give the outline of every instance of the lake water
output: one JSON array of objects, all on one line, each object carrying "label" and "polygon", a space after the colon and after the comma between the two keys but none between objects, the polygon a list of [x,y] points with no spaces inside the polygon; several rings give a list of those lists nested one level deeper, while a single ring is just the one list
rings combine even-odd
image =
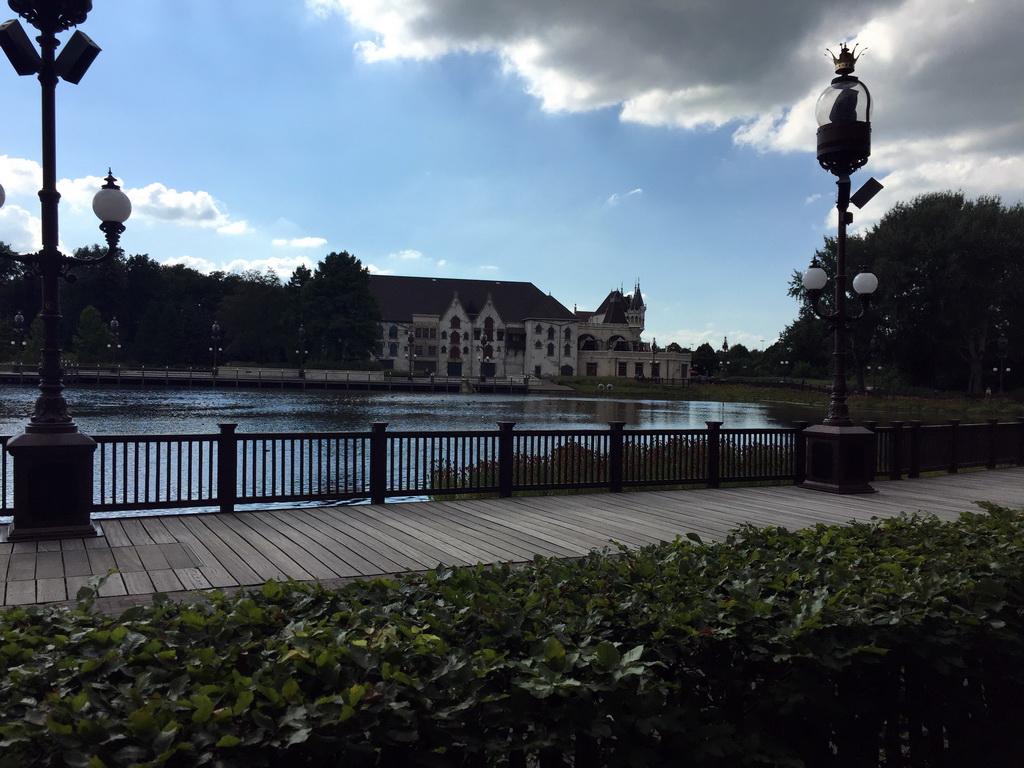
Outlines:
[{"label": "lake water", "polygon": [[[755,428],[791,426],[794,420],[820,421],[825,409],[787,404],[714,402],[471,394],[417,394],[382,392],[243,390],[116,389],[78,387],[64,391],[77,426],[86,434],[115,434],[214,433],[222,422],[238,423],[238,432],[364,431],[375,421],[387,422],[392,430],[493,429],[498,421],[514,421],[519,428],[604,428],[609,421],[622,421],[634,428],[705,428],[705,421],[722,421],[727,428]],[[0,390],[0,435],[20,432],[28,420],[38,391],[31,387],[7,387]]]}]

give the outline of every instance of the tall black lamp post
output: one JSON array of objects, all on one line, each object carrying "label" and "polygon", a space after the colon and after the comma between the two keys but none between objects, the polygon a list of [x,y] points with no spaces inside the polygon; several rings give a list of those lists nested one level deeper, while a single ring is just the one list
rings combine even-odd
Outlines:
[{"label": "tall black lamp post", "polygon": [[299,379],[304,378],[305,376],[304,364],[308,351],[305,347],[305,332],[304,325],[300,325],[298,332],[298,337],[299,347],[296,351],[299,356]]},{"label": "tall black lamp post", "polygon": [[10,342],[15,351],[15,370],[20,373],[21,371],[23,353],[26,346],[25,335],[26,337],[25,318],[19,309],[13,319],[13,327],[15,339]]},{"label": "tall black lamp post", "polygon": [[852,197],[850,175],[865,164],[870,156],[871,98],[867,88],[853,74],[857,56],[843,43],[839,56],[833,56],[836,76],[817,100],[817,157],[821,167],[837,176],[838,233],[836,243],[836,270],[831,308],[823,309],[819,302],[827,281],[826,273],[815,260],[802,277],[813,311],[832,327],[834,338],[834,358],[830,405],[823,423],[806,429],[807,448],[806,488],[844,494],[874,492],[871,485],[875,464],[875,435],[871,430],[855,424],[850,417],[847,404],[846,361],[849,331],[852,323],[863,314],[870,296],[879,283],[871,272],[863,271],[852,280],[852,287],[862,301],[856,313],[847,309],[846,227],[853,221],[848,205],[864,206],[882,187],[872,178]]},{"label": "tall black lamp post", "polygon": [[112,354],[112,359],[111,372],[116,372],[117,368],[117,352],[121,346],[119,342],[119,323],[115,316],[109,324],[112,340],[108,346],[111,348]]},{"label": "tall black lamp post", "polygon": [[216,378],[218,371],[218,356],[223,350],[220,345],[221,339],[221,328],[218,322],[214,321],[211,328],[211,344],[210,351],[212,354],[212,376]]},{"label": "tall black lamp post", "polygon": [[69,413],[63,393],[63,369],[61,364],[59,283],[62,277],[72,282],[71,268],[99,263],[113,257],[132,205],[110,174],[92,202],[107,242],[108,252],[97,258],[80,258],[62,254],[58,248],[58,206],[60,195],[56,188],[56,136],[55,95],[58,79],[77,84],[100,50],[83,32],[75,31],[57,57],[57,34],[84,22],[92,6],[91,0],[9,0],[8,6],[39,31],[37,51],[17,18],[0,24],[0,45],[19,75],[38,75],[42,97],[42,188],[39,193],[42,249],[35,254],[4,254],[27,266],[29,274],[40,277],[42,297],[40,315],[44,331],[39,372],[39,396],[24,432],[9,440],[8,449],[14,459],[14,516],[6,537],[12,540],[98,535],[90,518],[93,499],[92,454],[97,446],[91,438],[79,432]]}]

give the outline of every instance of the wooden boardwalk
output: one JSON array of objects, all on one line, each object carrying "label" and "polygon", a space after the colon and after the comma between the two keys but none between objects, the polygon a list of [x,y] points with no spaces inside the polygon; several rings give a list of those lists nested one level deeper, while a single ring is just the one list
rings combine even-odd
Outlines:
[{"label": "wooden boardwalk", "polygon": [[743,523],[801,528],[819,523],[838,523],[923,511],[951,520],[964,511],[978,511],[975,501],[989,501],[1016,509],[1024,506],[1024,466],[913,480],[877,482],[875,494],[839,496],[788,486],[574,495],[323,507],[225,514],[193,514],[102,520],[103,538],[40,542],[0,543],[0,605],[68,602],[91,576],[117,569],[101,590],[101,607],[111,612],[145,600],[154,592],[185,593],[196,590],[256,586],[268,579],[318,580],[331,586],[356,578],[430,569],[435,566],[530,560],[535,556],[574,557],[615,542],[634,547],[694,532],[706,540],[718,540]]}]

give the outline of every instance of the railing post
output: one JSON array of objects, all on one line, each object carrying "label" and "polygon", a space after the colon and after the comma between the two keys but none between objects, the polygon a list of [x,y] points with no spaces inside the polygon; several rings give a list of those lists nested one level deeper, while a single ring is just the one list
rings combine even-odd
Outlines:
[{"label": "railing post", "polygon": [[878,421],[868,420],[861,423],[863,426],[871,431],[875,435],[874,442],[874,453],[873,468],[871,472],[871,479],[877,478],[879,474],[879,462],[878,458],[879,450],[879,444],[877,428]]},{"label": "railing post", "polygon": [[708,428],[707,447],[707,470],[708,474],[707,483],[707,487],[712,488],[718,488],[720,485],[721,469],[720,464],[721,445],[720,430],[723,422],[719,421],[705,421]]},{"label": "railing post", "polygon": [[378,504],[385,503],[387,484],[387,438],[386,431],[388,424],[384,422],[373,422],[370,443],[370,487],[371,503]]},{"label": "railing post", "polygon": [[889,476],[890,480],[901,480],[903,472],[903,421],[892,421],[891,424],[892,429],[890,447],[890,455],[889,459],[890,467],[890,471]]},{"label": "railing post", "polygon": [[803,431],[809,426],[809,422],[805,421],[797,421],[793,423],[796,430],[795,436],[794,453],[794,484],[799,485],[803,483],[806,479],[806,437]]},{"label": "railing post", "polygon": [[622,491],[624,468],[624,439],[623,430],[626,422],[618,421],[609,422],[610,431],[609,442],[609,492],[617,493]]},{"label": "railing post", "polygon": [[499,497],[506,498],[512,496],[514,478],[513,474],[514,458],[514,448],[513,429],[516,422],[502,421],[497,423],[499,428],[498,449],[498,475]]},{"label": "railing post", "polygon": [[1024,417],[1017,417],[1018,435],[1018,444],[1016,460],[1017,466],[1024,465]]},{"label": "railing post", "polygon": [[958,443],[958,427],[960,423],[960,419],[950,419],[946,421],[950,427],[949,450],[949,463],[947,469],[947,473],[955,475],[958,471],[959,466]]},{"label": "railing post", "polygon": [[922,421],[918,420],[911,420],[906,423],[911,428],[910,437],[910,461],[907,476],[912,479],[920,477],[920,451],[921,431]]},{"label": "railing post", "polygon": [[237,436],[235,432],[237,424],[233,423],[222,423],[218,425],[220,431],[217,440],[217,496],[221,513],[232,513],[237,500]]},{"label": "railing post", "polygon": [[988,453],[988,459],[986,465],[986,469],[995,469],[997,461],[997,427],[999,420],[998,418],[989,418],[985,420],[989,424],[988,435],[989,448]]}]

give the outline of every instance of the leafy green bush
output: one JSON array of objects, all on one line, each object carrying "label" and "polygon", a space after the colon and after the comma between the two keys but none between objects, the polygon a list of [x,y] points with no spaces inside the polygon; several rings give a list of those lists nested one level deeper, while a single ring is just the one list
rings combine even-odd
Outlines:
[{"label": "leafy green bush", "polygon": [[90,594],[73,611],[47,607],[9,610],[0,615],[0,766],[57,765],[88,766],[549,766],[573,758],[576,766],[904,765],[1019,765],[1019,723],[1024,715],[1022,639],[1024,513],[988,507],[953,524],[922,516],[800,531],[743,528],[721,544],[681,540],[640,549],[595,553],[575,561],[539,559],[529,564],[444,568],[405,577],[354,583],[340,589],[269,582],[260,590],[180,604],[159,597],[114,619],[94,612]]}]

